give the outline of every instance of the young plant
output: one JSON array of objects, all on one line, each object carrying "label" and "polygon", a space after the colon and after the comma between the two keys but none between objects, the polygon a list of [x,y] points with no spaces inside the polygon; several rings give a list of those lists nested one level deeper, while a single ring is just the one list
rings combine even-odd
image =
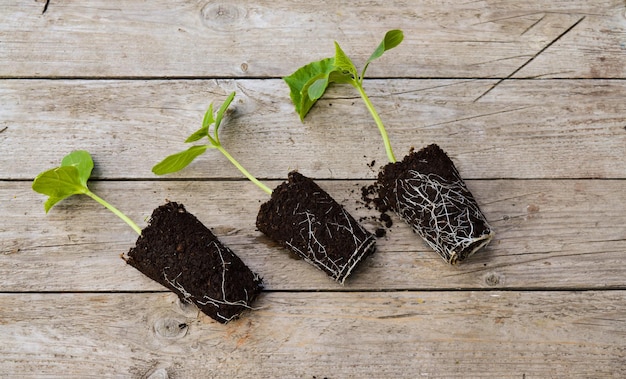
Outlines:
[{"label": "young plant", "polygon": [[379,129],[389,161],[393,163],[396,159],[391,146],[388,135],[380,117],[372,104],[363,87],[365,74],[370,63],[380,57],[387,51],[399,45],[403,40],[404,36],[402,30],[392,30],[387,32],[381,42],[366,62],[360,74],[350,58],[346,55],[337,42],[335,42],[335,56],[310,63],[297,70],[292,74],[284,78],[290,89],[290,96],[302,121],[318,99],[322,97],[330,83],[343,83],[352,85],[359,93]]},{"label": "young plant", "polygon": [[[270,200],[261,205],[256,222],[258,230],[338,281],[343,283],[357,265],[367,256],[375,251],[375,237],[361,226],[349,213],[327,193],[311,180],[303,175],[293,171],[289,173],[287,182],[280,184],[274,191],[259,181],[240,165],[221,145],[218,132],[225,112],[235,95],[233,91],[214,116],[212,104],[206,112],[200,129],[192,134],[185,142],[194,142],[206,137],[208,144],[194,146],[184,151],[169,156],[153,167],[153,172],[158,175],[175,172],[184,168],[209,148],[217,149],[247,177],[265,192],[271,196]],[[213,124],[213,131],[209,130]]]},{"label": "young plant", "polygon": [[[271,195],[272,190],[253,176],[231,156],[225,148],[221,144],[219,137],[219,129],[225,112],[234,98],[236,93],[232,91],[214,116],[213,104],[210,105],[204,116],[201,128],[189,136],[185,141],[185,143],[195,142],[205,137],[207,138],[209,143],[202,145],[195,145],[184,151],[169,156],[153,167],[152,172],[158,175],[162,175],[176,172],[186,167],[199,156],[205,153],[207,149],[212,148],[216,149],[221,153],[243,174],[265,192]],[[211,134],[210,128],[213,124],[213,134]]]},{"label": "young plant", "polygon": [[139,234],[136,244],[123,259],[145,275],[176,293],[182,301],[194,303],[203,312],[217,321],[224,323],[238,317],[245,309],[251,309],[250,305],[262,289],[262,280],[257,274],[252,272],[231,250],[220,242],[215,235],[180,204],[169,202],[153,211],[149,225],[143,230],[125,215],[107,202],[93,193],[87,186],[93,167],[93,160],[87,151],[79,150],[72,152],[63,158],[60,166],[41,173],[35,178],[32,187],[34,191],[49,196],[44,205],[46,213],[58,202],[73,195],[87,195],[113,212]]},{"label": "young plant", "polygon": [[[335,44],[335,56],[307,64],[284,78],[290,89],[290,96],[302,121],[317,100],[322,97],[330,83],[350,84],[358,91],[375,122],[381,134],[389,162],[380,172],[377,183],[373,186],[364,190],[364,200],[373,202],[383,214],[387,209],[395,210],[447,263],[455,264],[465,259],[487,244],[492,239],[494,234],[472,195],[461,178],[453,163],[437,145],[431,145],[417,152],[412,152],[401,162],[397,162],[384,126],[363,87],[365,74],[370,63],[401,43],[403,39],[403,32],[399,30],[391,30],[386,33],[383,39],[367,61],[360,73],[336,41]],[[367,194],[378,191],[378,199],[368,199]]]},{"label": "young plant", "polygon": [[37,192],[49,196],[44,204],[44,208],[46,213],[56,204],[60,201],[73,195],[86,195],[104,206],[124,221],[136,232],[141,236],[141,228],[124,214],[112,205],[89,190],[87,182],[91,175],[94,164],[90,154],[86,151],[82,150],[78,150],[70,153],[63,158],[60,166],[41,173],[34,179],[32,186],[33,190]]}]

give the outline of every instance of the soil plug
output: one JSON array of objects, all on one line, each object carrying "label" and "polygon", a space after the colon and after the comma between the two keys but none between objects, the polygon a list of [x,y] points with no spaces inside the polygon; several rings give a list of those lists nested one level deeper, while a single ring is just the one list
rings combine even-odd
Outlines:
[{"label": "soil plug", "polygon": [[455,264],[464,260],[489,243],[493,237],[494,233],[449,157],[436,145],[431,145],[417,152],[411,152],[402,162],[397,162],[383,123],[366,93],[363,86],[365,73],[370,63],[401,43],[403,39],[403,32],[399,30],[388,31],[383,40],[369,58],[360,74],[351,60],[335,41],[335,56],[307,64],[283,79],[291,89],[290,95],[301,121],[318,99],[322,97],[330,83],[351,84],[359,93],[379,129],[390,164],[383,167],[374,186],[368,191],[363,191],[367,195],[373,191],[379,193],[374,203],[381,212],[391,209],[401,217],[448,263]]},{"label": "soil plug", "polygon": [[244,311],[251,308],[252,303],[262,289],[262,279],[247,267],[230,249],[222,244],[213,233],[191,214],[187,212],[182,204],[170,202],[154,210],[148,226],[143,230],[125,215],[110,204],[89,190],[87,183],[93,168],[93,160],[87,151],[78,150],[71,153],[64,157],[59,167],[41,173],[35,178],[32,189],[49,197],[44,205],[46,213],[58,202],[70,196],[82,194],[90,197],[107,208],[127,223],[139,236],[135,246],[122,258],[145,275],[176,293],[182,301],[193,303],[203,312],[218,322],[225,323],[237,317]]},{"label": "soil plug", "polygon": [[[193,142],[206,137],[210,143],[203,145],[195,145],[184,151],[167,157],[153,168],[154,174],[161,175],[181,170],[209,148],[217,149],[249,179],[270,196],[270,200],[261,205],[256,224],[258,229],[273,240],[326,273],[335,280],[343,284],[346,279],[362,260],[375,251],[375,236],[362,227],[346,210],[312,180],[297,172],[293,171],[288,174],[288,180],[272,190],[253,176],[238,163],[221,145],[218,132],[224,113],[236,95],[232,92],[214,116],[212,104],[205,114],[201,128],[190,136],[185,142]],[[209,131],[213,124],[213,133]]]},{"label": "soil plug", "polygon": [[453,163],[439,146],[432,144],[416,152],[412,152],[400,162],[390,163],[382,168],[375,186],[378,190],[378,198],[374,202],[379,210],[391,209],[398,213],[443,259],[452,264],[463,261],[488,243],[493,238],[493,233],[473,196],[464,183]]}]

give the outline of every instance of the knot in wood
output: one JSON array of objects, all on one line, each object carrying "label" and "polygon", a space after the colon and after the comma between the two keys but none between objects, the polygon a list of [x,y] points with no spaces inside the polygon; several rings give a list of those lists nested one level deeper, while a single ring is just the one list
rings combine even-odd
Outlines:
[{"label": "knot in wood", "polygon": [[492,272],[493,273],[489,273],[485,276],[484,280],[487,286],[493,287],[498,285],[500,284],[502,280],[500,275]]},{"label": "knot in wood", "polygon": [[170,317],[160,318],[155,322],[154,327],[154,331],[157,336],[162,338],[169,339],[178,339],[184,337],[187,333],[188,329],[188,325],[183,321],[178,320]]},{"label": "knot in wood", "polygon": [[212,29],[222,31],[230,31],[242,29],[246,24],[246,9],[238,5],[230,3],[218,3],[208,2],[202,9],[201,14],[203,22],[206,26]]},{"label": "knot in wood", "polygon": [[150,374],[147,378],[150,379],[168,379],[169,377],[167,370],[163,368],[159,368]]}]

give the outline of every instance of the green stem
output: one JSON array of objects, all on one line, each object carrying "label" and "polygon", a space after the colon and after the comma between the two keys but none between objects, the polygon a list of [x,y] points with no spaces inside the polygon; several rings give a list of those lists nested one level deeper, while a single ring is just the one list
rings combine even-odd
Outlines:
[{"label": "green stem", "polygon": [[103,199],[99,197],[91,191],[87,190],[85,194],[104,206],[124,221],[140,235],[141,235],[142,231],[140,227],[136,224],[124,214]]},{"label": "green stem", "polygon": [[220,144],[219,146],[215,146],[233,165],[251,181],[255,184],[265,192],[270,195],[272,194],[272,190],[257,179],[253,176],[242,166],[237,162]]},{"label": "green stem", "polygon": [[366,106],[369,111],[374,119],[377,125],[383,140],[388,158],[391,163],[396,163],[396,159],[391,146],[390,141],[382,121],[379,116],[364,90],[361,83],[357,82],[353,84],[360,94],[365,103]]}]

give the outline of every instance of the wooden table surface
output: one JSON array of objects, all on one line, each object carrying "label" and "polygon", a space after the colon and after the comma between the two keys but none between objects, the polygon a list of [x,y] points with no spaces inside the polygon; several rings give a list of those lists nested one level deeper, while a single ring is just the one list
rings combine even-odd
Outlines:
[{"label": "wooden table surface", "polygon": [[[242,1],[0,0],[0,378],[453,378],[626,378],[626,7],[623,0],[511,1]],[[377,129],[354,88],[333,85],[302,124],[293,110],[286,84],[280,79],[305,63],[334,55],[333,40],[337,40],[360,68],[387,30],[404,29],[405,42],[371,65],[365,87],[385,123],[397,156],[435,142],[449,153],[497,234],[489,246],[460,266],[448,266],[398,217],[374,253],[342,287],[308,264],[294,259],[254,228],[258,206],[269,198],[213,150],[180,173],[155,177],[150,168],[168,154],[181,150],[184,138],[197,129],[210,102],[221,103],[231,90],[238,93],[221,130],[222,143],[245,167],[273,189],[294,169],[313,178],[371,231],[380,226],[360,200],[360,187],[371,184],[387,158]],[[82,195],[65,200],[45,215],[42,196],[30,190],[33,178],[76,148],[90,151],[96,164],[90,188],[144,226],[153,209],[168,200],[181,202],[263,278],[266,288],[251,311],[225,326],[214,321],[129,266],[119,256],[135,244],[136,233],[107,210]]]}]

